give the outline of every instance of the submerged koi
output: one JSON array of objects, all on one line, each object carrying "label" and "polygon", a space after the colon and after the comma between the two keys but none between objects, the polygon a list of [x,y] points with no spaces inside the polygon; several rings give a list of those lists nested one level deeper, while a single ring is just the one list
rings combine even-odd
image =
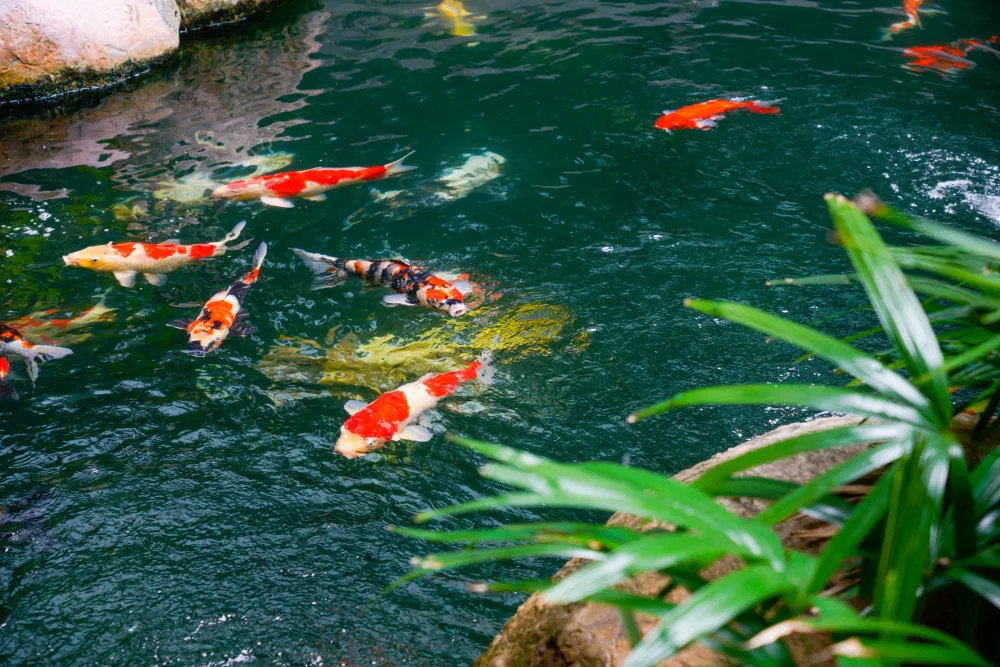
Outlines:
[{"label": "submerged koi", "polygon": [[325,201],[326,191],[362,182],[378,180],[404,173],[416,168],[401,164],[412,152],[402,158],[383,166],[336,168],[317,168],[301,171],[285,172],[238,180],[216,188],[212,196],[240,201],[249,200],[259,200],[266,205],[287,208],[295,207],[292,198],[300,198],[312,201]]},{"label": "submerged koi", "polygon": [[134,287],[137,274],[141,272],[147,282],[157,286],[163,286],[167,280],[166,274],[200,260],[220,256],[229,250],[239,250],[249,242],[230,247],[226,245],[238,238],[246,222],[240,222],[219,242],[189,245],[181,245],[173,240],[158,244],[135,243],[131,242],[89,247],[62,257],[67,266],[76,266],[100,272],[112,272],[121,285],[128,288]]},{"label": "submerged koi", "polygon": [[237,280],[227,289],[217,293],[207,301],[198,317],[193,320],[175,320],[166,325],[184,330],[188,333],[188,350],[192,355],[202,357],[218,348],[230,334],[245,336],[256,330],[246,322],[246,311],[241,310],[243,302],[252,284],[258,280],[267,249],[266,243],[262,243],[254,255],[252,270]]},{"label": "submerged koi", "polygon": [[708,130],[715,126],[724,114],[737,110],[743,109],[756,114],[780,114],[780,108],[768,103],[754,100],[745,101],[720,99],[687,106],[677,110],[664,111],[662,116],[656,122],[656,127],[669,132],[680,129],[701,129]]},{"label": "submerged koi", "polygon": [[[73,353],[69,348],[44,345],[36,345],[27,340],[15,329],[0,322],[0,356],[17,356],[25,360],[29,377],[34,385],[38,375],[38,368],[37,363],[65,357]],[[5,365],[9,368],[9,363],[4,360]]]},{"label": "submerged koi", "polygon": [[454,36],[473,36],[477,34],[476,29],[471,21],[485,19],[485,16],[473,16],[464,6],[462,0],[444,0],[424,13],[427,18],[439,16],[449,24],[449,33]]},{"label": "submerged koi", "polygon": [[0,399],[17,399],[18,396],[15,390],[7,383],[6,378],[9,372],[9,363],[6,357],[0,356]]},{"label": "submerged koi", "polygon": [[887,40],[903,31],[920,25],[920,14],[927,14],[940,13],[940,10],[920,8],[924,0],[903,0],[903,10],[907,17],[904,21],[899,22],[892,25],[883,31],[883,39]]},{"label": "submerged koi", "polygon": [[461,316],[470,310],[463,298],[473,291],[473,285],[464,281],[453,282],[400,260],[347,260],[304,251],[299,249],[292,249],[316,275],[312,289],[320,289],[342,285],[352,274],[366,282],[385,285],[399,293],[383,297],[383,301],[387,306],[404,305],[410,306],[421,305],[444,311],[453,316]]},{"label": "submerged koi", "polygon": [[433,436],[428,429],[415,423],[419,416],[426,411],[435,407],[441,399],[454,393],[462,383],[481,378],[489,380],[488,354],[480,360],[471,363],[462,370],[439,374],[431,374],[382,395],[369,404],[358,401],[349,401],[344,407],[351,416],[343,425],[335,450],[350,459],[384,446],[389,441],[408,440],[425,443]]},{"label": "submerged koi", "polygon": [[980,49],[996,53],[995,49],[987,45],[996,41],[997,37],[993,37],[985,42],[975,39],[963,39],[946,46],[911,47],[904,50],[904,55],[912,60],[902,67],[912,70],[929,70],[936,71],[942,74],[948,74],[956,70],[968,70],[974,68],[976,63],[966,57],[973,50]]}]

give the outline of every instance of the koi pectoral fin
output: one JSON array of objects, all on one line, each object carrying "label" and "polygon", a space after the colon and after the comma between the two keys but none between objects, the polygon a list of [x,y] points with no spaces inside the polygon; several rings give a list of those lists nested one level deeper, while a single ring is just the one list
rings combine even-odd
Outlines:
[{"label": "koi pectoral fin", "polygon": [[0,399],[11,400],[18,400],[18,394],[14,388],[4,380],[0,380]]},{"label": "koi pectoral fin", "polygon": [[147,282],[151,284],[156,286],[161,287],[166,284],[167,280],[167,274],[144,273],[143,276]]},{"label": "koi pectoral fin", "polygon": [[308,201],[315,202],[323,202],[327,200],[327,195],[324,193],[319,193],[319,194],[308,196],[303,196],[302,198]]},{"label": "koi pectoral fin", "polygon": [[410,424],[396,434],[393,439],[409,440],[415,442],[426,442],[432,439],[433,435],[427,428],[414,424]]},{"label": "koi pectoral fin", "polygon": [[166,324],[166,326],[186,331],[192,320],[182,319],[177,319],[171,321]]},{"label": "koi pectoral fin", "polygon": [[716,126],[718,124],[714,121],[709,119],[703,119],[695,121],[696,127],[704,130],[708,130]]},{"label": "koi pectoral fin", "polygon": [[230,334],[241,337],[246,337],[256,332],[258,329],[247,321],[235,322],[230,328]]},{"label": "koi pectoral fin", "polygon": [[472,294],[475,290],[475,285],[468,281],[456,281],[451,284],[460,291],[464,295]]},{"label": "koi pectoral fin", "polygon": [[365,408],[369,405],[363,401],[357,400],[350,400],[345,403],[344,408],[349,415],[353,415]]},{"label": "koi pectoral fin", "polygon": [[274,207],[285,208],[294,208],[294,203],[288,199],[271,196],[261,196],[260,201],[266,205]]},{"label": "koi pectoral fin", "polygon": [[402,294],[392,294],[384,296],[382,300],[383,304],[389,307],[400,306],[411,306],[418,305],[413,301],[412,301],[408,295]]},{"label": "koi pectoral fin", "polygon": [[124,287],[129,288],[133,288],[135,285],[137,275],[137,271],[117,271],[112,273],[117,281]]}]

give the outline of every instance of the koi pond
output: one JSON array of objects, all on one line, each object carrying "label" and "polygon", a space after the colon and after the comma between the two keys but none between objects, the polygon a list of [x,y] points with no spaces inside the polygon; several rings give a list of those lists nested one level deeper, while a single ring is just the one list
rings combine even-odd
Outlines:
[{"label": "koi pond", "polygon": [[[684,297],[729,298],[812,323],[861,305],[864,295],[845,287],[767,287],[768,279],[845,270],[849,263],[831,240],[822,194],[872,188],[893,204],[987,235],[1000,225],[1000,57],[986,47],[946,61],[906,49],[984,40],[1000,32],[1000,5],[988,0],[941,0],[942,10],[885,42],[883,29],[906,18],[897,0],[668,0],[645,2],[467,0],[467,14],[427,8],[427,0],[291,1],[257,21],[185,35],[180,56],[117,89],[66,100],[70,108],[0,107],[0,318],[34,343],[70,347],[73,355],[43,363],[34,388],[22,360],[11,354],[8,381],[21,398],[0,403],[0,659],[8,664],[283,665],[463,665],[478,657],[523,597],[469,593],[465,582],[550,576],[561,563],[539,560],[436,575],[384,592],[428,546],[385,529],[410,524],[416,512],[498,493],[504,488],[476,476],[481,457],[444,439],[445,431],[502,443],[565,461],[621,461],[674,473],[772,427],[807,416],[793,410],[696,409],[627,427],[626,414],[683,389],[725,382],[828,379],[826,364],[795,361],[795,350],[683,308]],[[460,369],[490,349],[493,382],[471,384],[441,401],[428,424],[429,442],[399,441],[352,460],[335,452],[348,401],[367,401],[424,375]],[[476,286],[474,310],[456,317],[425,307],[385,307],[386,290],[353,280],[321,290],[293,248],[348,259],[405,259],[436,273],[465,274]],[[204,244],[220,241],[241,221],[243,248],[178,269],[159,287],[139,278],[130,290],[106,274],[64,264],[63,255],[112,242]],[[410,153],[408,173],[329,191],[324,201],[293,199],[293,208],[212,196],[218,185],[272,172],[386,164]],[[269,244],[260,275],[242,302],[249,326],[202,359],[188,354],[186,335],[166,323],[195,317],[206,300],[248,271],[259,243]],[[656,129],[663,111],[730,97],[777,105],[782,113],[728,113],[709,129]],[[457,518],[450,527],[533,520],[543,514],[528,510]],[[856,311],[822,325],[835,334],[872,318]]]}]

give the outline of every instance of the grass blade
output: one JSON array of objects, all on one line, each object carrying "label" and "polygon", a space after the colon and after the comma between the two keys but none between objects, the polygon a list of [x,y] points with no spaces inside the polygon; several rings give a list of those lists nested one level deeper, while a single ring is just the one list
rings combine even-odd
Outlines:
[{"label": "grass blade", "polygon": [[698,488],[710,493],[714,485],[720,481],[746,470],[768,463],[806,452],[852,445],[860,443],[875,443],[901,439],[910,432],[910,427],[900,424],[880,424],[878,425],[857,425],[826,430],[802,435],[751,451],[713,467],[692,483]]},{"label": "grass blade", "polygon": [[994,606],[1000,609],[1000,586],[997,582],[962,568],[952,567],[944,571],[944,575],[963,584],[976,594],[988,601]]},{"label": "grass blade", "polygon": [[928,408],[927,398],[905,379],[893,372],[869,355],[832,337],[813,329],[741,304],[687,299],[684,305],[713,317],[719,317],[785,341],[823,358],[882,394],[891,396],[920,410]]},{"label": "grass blade", "polygon": [[936,412],[936,425],[947,429],[952,417],[946,376],[942,368],[943,356],[932,328],[917,298],[895,260],[864,213],[844,197],[830,194],[826,199],[837,230],[880,321],[907,367],[912,377],[928,377],[924,389]]},{"label": "grass blade", "polygon": [[781,594],[793,586],[787,576],[776,572],[769,567],[761,565],[748,567],[734,572],[703,587],[674,609],[661,617],[660,621],[628,656],[623,667],[653,667],[668,658],[687,645],[719,630],[741,614],[765,600]]},{"label": "grass blade", "polygon": [[929,424],[919,411],[910,406],[894,402],[869,393],[817,385],[787,385],[749,384],[744,385],[726,385],[700,388],[678,394],[672,398],[634,413],[627,418],[627,423],[634,423],[648,417],[682,407],[711,404],[789,406],[809,408],[817,410],[852,413],[925,427]]},{"label": "grass blade", "polygon": [[908,451],[910,445],[903,440],[884,444],[865,451],[813,479],[810,483],[804,485],[794,492],[776,502],[759,514],[757,519],[764,524],[772,526],[793,515],[801,509],[832,492],[835,488],[853,481],[896,460]]}]

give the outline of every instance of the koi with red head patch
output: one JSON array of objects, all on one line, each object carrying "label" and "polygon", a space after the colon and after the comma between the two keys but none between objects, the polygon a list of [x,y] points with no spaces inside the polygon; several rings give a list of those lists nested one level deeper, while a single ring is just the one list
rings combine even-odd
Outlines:
[{"label": "koi with red head patch", "polygon": [[0,356],[17,356],[25,360],[29,377],[34,385],[38,375],[37,363],[62,358],[73,353],[69,348],[46,345],[36,345],[27,340],[15,329],[0,322]]},{"label": "koi with red head patch", "polygon": [[251,334],[255,329],[246,321],[246,311],[242,310],[242,304],[252,284],[258,280],[267,249],[266,243],[261,243],[255,254],[252,269],[232,284],[229,288],[214,295],[207,301],[198,317],[193,320],[174,320],[167,325],[184,330],[188,333],[188,350],[192,355],[202,357],[218,348],[230,334],[245,336]]},{"label": "koi with red head patch", "polygon": [[936,71],[944,75],[951,73],[957,70],[968,70],[974,68],[976,63],[966,57],[971,51],[979,49],[997,53],[994,49],[981,40],[973,39],[963,39],[946,46],[912,47],[905,49],[903,54],[912,60],[903,66],[907,70],[925,70]]},{"label": "koi with red head patch", "polygon": [[383,301],[387,306],[405,305],[409,306],[420,305],[444,311],[453,316],[460,316],[470,311],[463,298],[474,290],[474,286],[465,281],[453,282],[400,260],[347,260],[304,251],[299,249],[292,249],[316,275],[312,289],[319,289],[341,285],[352,275],[370,283],[385,285],[399,294],[384,296]]},{"label": "koi with red head patch", "polygon": [[922,8],[923,0],[903,0],[903,10],[907,17],[905,20],[894,24],[883,30],[883,40],[887,40],[903,31],[920,25],[920,14],[930,14],[941,13],[940,10],[926,8]]},{"label": "koi with red head patch", "polygon": [[488,382],[491,375],[488,353],[460,370],[446,373],[428,375],[415,382],[409,383],[382,395],[368,405],[358,401],[349,401],[344,408],[352,415],[341,428],[341,434],[335,447],[336,451],[349,459],[382,447],[389,441],[406,440],[421,442],[430,440],[432,435],[428,429],[416,423],[421,414],[435,407],[440,400],[454,393],[462,383],[478,379]]},{"label": "koi with red head patch", "polygon": [[216,188],[212,193],[215,197],[238,200],[259,200],[266,205],[287,208],[295,207],[292,198],[299,198],[311,201],[325,201],[327,191],[363,182],[379,180],[404,173],[416,168],[401,164],[412,152],[402,158],[383,166],[336,168],[315,168],[303,171],[283,172],[234,181]]},{"label": "koi with red head patch", "polygon": [[6,357],[0,356],[0,399],[17,399],[17,392],[7,383],[6,378],[9,372],[9,363]]},{"label": "koi with red head patch", "polygon": [[708,130],[715,126],[717,121],[722,119],[724,114],[741,109],[756,114],[780,114],[780,108],[768,103],[754,100],[728,100],[720,99],[687,106],[677,110],[664,111],[662,116],[656,120],[656,128],[668,131],[683,129],[699,129]]},{"label": "koi with red head patch", "polygon": [[100,272],[112,272],[121,285],[128,288],[134,287],[137,274],[141,272],[147,282],[160,287],[166,283],[168,273],[198,261],[223,255],[229,250],[242,249],[248,242],[232,246],[226,245],[238,238],[246,223],[240,221],[222,241],[204,244],[184,245],[173,242],[150,244],[128,242],[89,247],[62,257],[67,266],[76,266]]}]

